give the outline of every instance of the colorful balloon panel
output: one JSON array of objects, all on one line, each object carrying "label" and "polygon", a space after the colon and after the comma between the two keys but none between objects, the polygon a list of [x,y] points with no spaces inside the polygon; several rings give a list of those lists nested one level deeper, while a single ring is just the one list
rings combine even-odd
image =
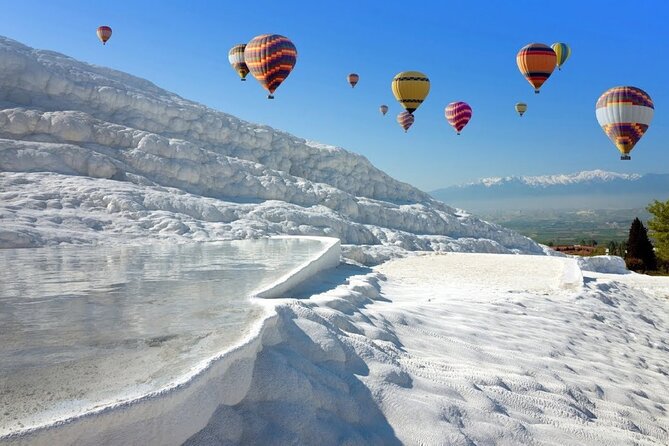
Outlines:
[{"label": "colorful balloon panel", "polygon": [[414,122],[415,118],[414,117],[411,113],[407,111],[402,111],[404,112],[400,112],[397,116],[397,121],[402,128],[403,128],[405,132],[405,134]]},{"label": "colorful balloon panel", "polygon": [[527,109],[527,104],[520,102],[516,104],[515,107],[516,113],[517,111],[522,118],[523,115]]},{"label": "colorful balloon panel", "polygon": [[567,44],[563,43],[555,43],[551,45],[551,47],[556,55],[557,64],[557,68],[560,70],[562,66],[570,56],[571,52],[570,48]]},{"label": "colorful balloon panel", "polygon": [[245,62],[244,53],[247,44],[238,44],[231,48],[228,54],[228,58],[229,62],[238,75],[244,82],[249,70]]},{"label": "colorful balloon panel", "polygon": [[654,105],[652,100],[646,92],[636,87],[620,86],[607,90],[598,100],[596,104],[596,115],[598,122],[604,131],[622,154],[621,159],[630,159],[630,152],[645,133],[651,122],[654,112]]},{"label": "colorful balloon panel", "polygon": [[445,109],[445,116],[448,122],[456,131],[459,136],[461,130],[465,127],[472,117],[472,108],[467,103],[459,101],[450,103]]},{"label": "colorful balloon panel", "polygon": [[430,88],[430,82],[425,74],[415,71],[405,71],[397,74],[393,79],[391,84],[392,92],[397,100],[409,113],[413,113],[422,103],[428,95]]},{"label": "colorful balloon panel", "polygon": [[112,30],[111,27],[107,26],[99,26],[97,29],[97,35],[100,41],[105,45],[106,43],[110,38],[112,34]]},{"label": "colorful balloon panel", "polygon": [[270,93],[268,98],[273,98],[272,94],[288,76],[296,64],[297,54],[296,48],[292,42],[287,38],[283,36],[274,34],[265,34],[253,38],[247,45],[244,52],[244,56],[245,62],[250,72],[266,90]]},{"label": "colorful balloon panel", "polygon": [[390,108],[386,105],[382,105],[379,107],[379,111],[385,116],[389,109]]},{"label": "colorful balloon panel", "polygon": [[543,44],[537,43],[532,43],[522,48],[518,53],[516,59],[517,64],[520,71],[526,79],[535,89],[535,93],[539,93],[539,90],[555,69],[557,61],[557,57],[553,49]]},{"label": "colorful balloon panel", "polygon": [[352,88],[358,83],[359,79],[359,75],[354,73],[352,73],[347,76],[347,79]]}]

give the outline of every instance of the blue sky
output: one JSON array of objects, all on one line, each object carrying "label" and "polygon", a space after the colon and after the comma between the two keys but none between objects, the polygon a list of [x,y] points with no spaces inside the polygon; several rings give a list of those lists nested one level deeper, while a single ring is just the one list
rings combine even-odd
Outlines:
[{"label": "blue sky", "polygon": [[[669,173],[669,88],[666,83],[669,64],[669,3],[662,0],[609,0],[545,2],[529,1],[359,1],[151,1],[0,1],[0,33],[34,47],[58,51],[87,62],[108,66],[145,78],[184,97],[253,122],[267,124],[305,138],[336,145],[361,154],[392,176],[427,190],[489,176],[536,175],[598,169],[626,172]],[[632,153],[632,161],[623,162],[595,120],[594,105],[601,93],[616,85],[634,85],[649,92],[657,108],[651,127]],[[298,64],[271,101],[250,74],[247,83],[241,83],[227,61],[228,48],[265,32],[287,35],[298,48]],[[517,70],[515,53],[527,43],[564,41],[572,47],[572,55],[561,72],[556,71],[537,94]],[[401,109],[392,96],[389,83],[397,71],[420,70],[431,78],[431,93],[416,114],[415,125],[405,135],[394,119]],[[473,118],[460,137],[445,123],[444,106],[459,99],[473,106]],[[105,48],[96,40],[95,29],[101,24],[111,25],[115,33]],[[512,108],[517,101],[529,103],[526,115],[520,119]],[[349,71],[360,74],[360,83],[352,90],[345,81]],[[385,118],[377,110],[383,102],[391,107]]]}]

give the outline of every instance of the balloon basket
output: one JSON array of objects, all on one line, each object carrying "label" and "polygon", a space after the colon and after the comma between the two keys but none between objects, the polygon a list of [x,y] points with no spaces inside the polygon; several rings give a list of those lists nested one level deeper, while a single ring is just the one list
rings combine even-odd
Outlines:
[{"label": "balloon basket", "polygon": [[631,156],[627,155],[621,155],[620,159],[623,160],[631,160]]},{"label": "balloon basket", "polygon": [[274,96],[270,94],[269,96],[268,94],[268,99],[274,99]]},{"label": "balloon basket", "polygon": [[244,78],[242,78],[241,81],[246,81],[246,79]]}]

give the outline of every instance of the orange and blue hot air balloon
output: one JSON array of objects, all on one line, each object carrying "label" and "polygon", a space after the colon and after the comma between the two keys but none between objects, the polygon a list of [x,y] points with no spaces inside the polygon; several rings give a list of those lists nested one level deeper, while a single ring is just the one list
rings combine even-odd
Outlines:
[{"label": "orange and blue hot air balloon", "polygon": [[460,101],[450,103],[445,109],[445,116],[448,122],[456,131],[459,136],[461,131],[465,127],[472,117],[472,108],[467,103]]},{"label": "orange and blue hot air balloon", "polygon": [[289,75],[296,64],[297,54],[296,48],[292,42],[287,38],[283,36],[275,34],[265,34],[253,38],[246,46],[244,53],[244,60],[250,72],[269,93],[268,99],[274,99],[273,93]]},{"label": "orange and blue hot air balloon", "polygon": [[596,117],[601,127],[621,153],[621,160],[630,160],[630,152],[645,133],[649,126],[654,114],[654,104],[648,93],[639,88],[628,86],[618,86],[610,89],[603,93],[596,103]]},{"label": "orange and blue hot air balloon", "polygon": [[110,38],[112,34],[112,30],[111,27],[107,26],[99,26],[97,29],[97,35],[98,37],[102,42],[104,46],[106,43]]},{"label": "orange and blue hot air balloon", "polygon": [[359,75],[355,73],[350,73],[347,77],[347,80],[353,89],[358,82],[359,80]]},{"label": "orange and blue hot air balloon", "polygon": [[539,93],[539,89],[550,76],[556,67],[557,61],[557,57],[553,49],[541,43],[533,43],[525,46],[518,53],[516,59],[519,70],[530,84],[534,87],[535,93]]},{"label": "orange and blue hot air balloon", "polygon": [[414,122],[415,118],[414,118],[413,114],[407,111],[402,111],[404,112],[400,112],[397,116],[397,121],[402,128],[403,128],[405,132],[405,134]]}]

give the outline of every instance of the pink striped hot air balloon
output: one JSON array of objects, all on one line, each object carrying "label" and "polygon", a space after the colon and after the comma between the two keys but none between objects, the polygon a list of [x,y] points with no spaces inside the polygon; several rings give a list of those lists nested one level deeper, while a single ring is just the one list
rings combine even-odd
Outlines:
[{"label": "pink striped hot air balloon", "polygon": [[106,43],[110,38],[112,34],[112,30],[111,27],[107,26],[99,26],[97,29],[97,35],[101,42],[102,42],[104,46]]},{"label": "pink striped hot air balloon", "polygon": [[402,128],[403,128],[405,132],[405,134],[414,122],[415,119],[413,115],[407,111],[402,111],[404,112],[400,112],[397,116],[397,121]]},{"label": "pink striped hot air balloon", "polygon": [[445,116],[449,124],[454,128],[458,135],[460,135],[461,130],[465,127],[472,117],[472,108],[467,103],[460,101],[450,103],[445,109]]}]

